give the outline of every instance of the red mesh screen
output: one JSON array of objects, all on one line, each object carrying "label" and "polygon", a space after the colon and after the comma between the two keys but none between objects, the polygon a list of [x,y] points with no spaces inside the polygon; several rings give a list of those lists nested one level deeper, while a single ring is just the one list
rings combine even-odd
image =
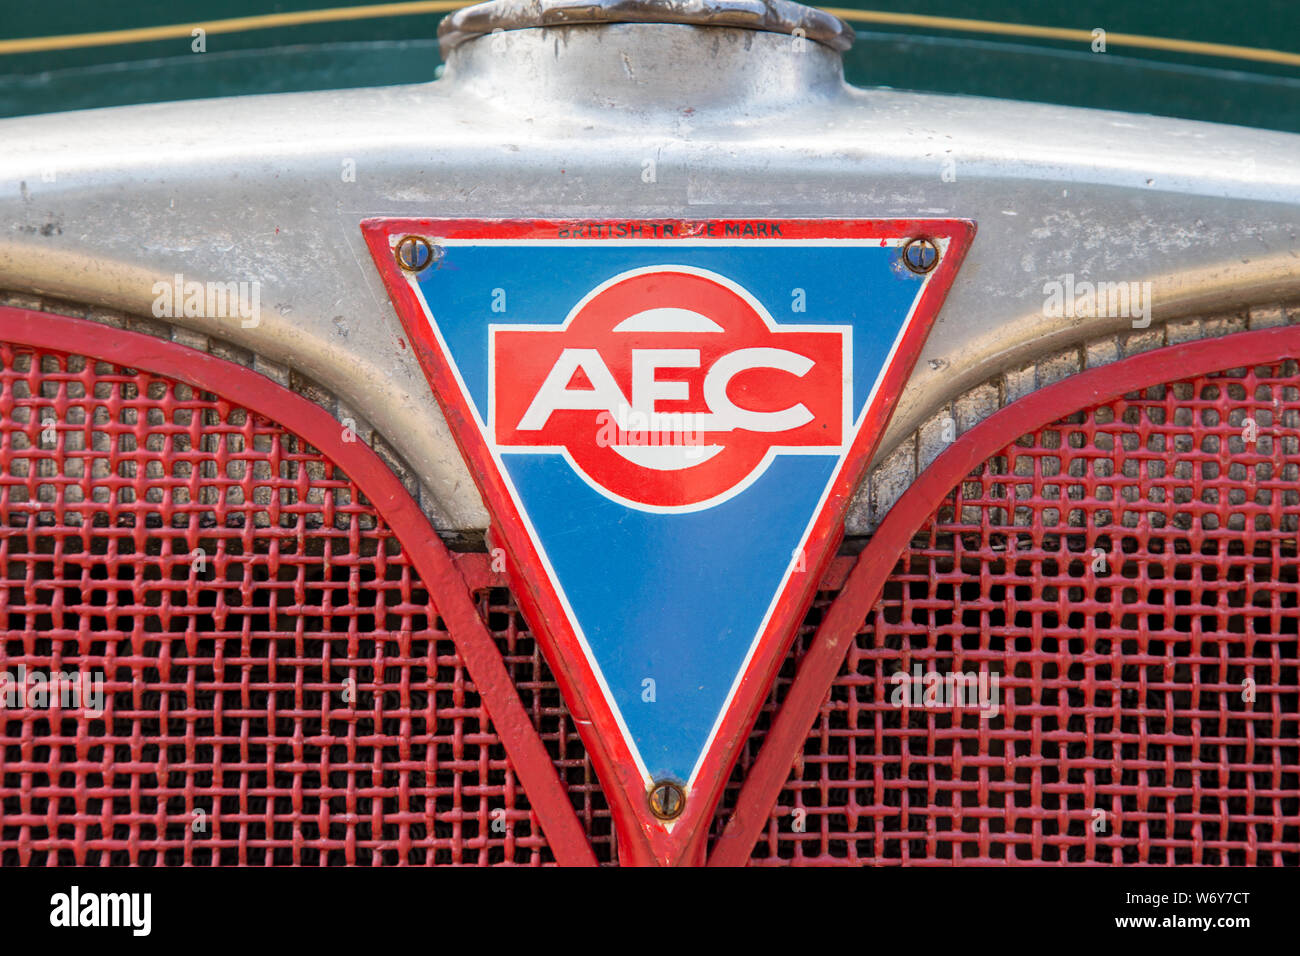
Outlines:
[{"label": "red mesh screen", "polygon": [[[989,460],[947,498],[904,554],[858,636],[753,855],[754,862],[788,864],[1056,862],[1248,864],[1300,864],[1300,765],[1297,718],[1297,530],[1300,512],[1300,374],[1291,360],[1276,367],[1234,371],[1155,388],[1074,415],[1023,439]],[[999,673],[1002,709],[990,720],[969,707],[895,703],[899,673],[919,666],[924,674]]]},{"label": "red mesh screen", "polygon": [[[0,859],[5,863],[358,863],[541,863],[551,859],[534,816],[427,591],[381,518],[332,463],[272,422],[182,384],[84,359],[0,346],[0,671],[103,675],[103,715],[88,715],[82,708],[0,707],[4,786],[0,790]],[[552,696],[542,709],[578,764]]]},{"label": "red mesh screen", "polygon": [[481,613],[494,636],[521,700],[550,755],[589,836],[593,852],[600,864],[617,862],[617,848],[609,809],[590,761],[553,676],[509,589],[504,586],[476,590]]},{"label": "red mesh screen", "polygon": [[[0,671],[103,673],[106,712],[1,706],[0,860],[6,863],[549,863],[540,829],[428,593],[384,522],[335,466],[279,426],[178,383],[81,359],[0,347]],[[948,497],[903,557],[859,636],[753,855],[765,863],[1137,862],[1300,863],[1300,759],[1297,755],[1297,528],[1300,524],[1300,374],[1288,364],[1163,386],[1071,417],[1004,450]],[[603,862],[616,858],[608,810],[549,670],[506,588],[477,589],[479,607]],[[988,721],[961,707],[894,706],[895,672],[997,672],[1002,712]],[[734,778],[740,781],[842,571],[839,566],[814,606]]]}]

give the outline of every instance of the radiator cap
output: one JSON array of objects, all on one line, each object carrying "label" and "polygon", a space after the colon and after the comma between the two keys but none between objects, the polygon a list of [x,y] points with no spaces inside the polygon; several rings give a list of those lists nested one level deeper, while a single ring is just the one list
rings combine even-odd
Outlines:
[{"label": "radiator cap", "polygon": [[830,14],[789,0],[493,0],[458,10],[442,20],[437,33],[443,57],[464,42],[500,30],[625,23],[673,24],[733,28],[802,36],[842,53],[852,45],[855,32],[842,20]]}]

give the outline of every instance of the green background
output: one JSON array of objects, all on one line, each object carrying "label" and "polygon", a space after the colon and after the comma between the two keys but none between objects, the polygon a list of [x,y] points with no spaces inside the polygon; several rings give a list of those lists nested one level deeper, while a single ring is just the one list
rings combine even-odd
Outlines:
[{"label": "green background", "polygon": [[[1300,132],[1300,67],[1132,48],[1111,44],[1105,54],[1094,54],[1085,43],[857,24],[858,41],[846,57],[848,80],[859,85],[982,95],[1171,115]],[[435,38],[440,15],[430,14],[207,35],[207,53],[192,54],[189,37],[146,43],[0,55],[0,116],[187,98],[430,81],[440,61]],[[1208,0],[1135,2],[1042,0],[1037,2],[930,0],[871,0],[865,3],[837,2],[843,7],[1136,34],[1300,52],[1300,2],[1289,0],[1234,4]],[[68,0],[55,4],[0,0],[0,39],[83,33],[339,6],[367,5],[366,0],[195,0],[191,2]]]}]

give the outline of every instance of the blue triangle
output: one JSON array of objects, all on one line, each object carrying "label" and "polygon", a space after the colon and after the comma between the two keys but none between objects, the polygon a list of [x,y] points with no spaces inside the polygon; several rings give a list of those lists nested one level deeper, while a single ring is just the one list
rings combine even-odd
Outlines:
[{"label": "blue triangle", "polygon": [[[712,509],[682,514],[656,514],[629,509],[596,493],[557,455],[506,454],[503,460],[633,739],[652,778],[688,779],[837,462],[832,456],[780,456],[747,491]],[[647,700],[647,680],[653,680],[653,700]]]},{"label": "blue triangle", "polygon": [[[593,490],[559,454],[503,453],[501,459],[558,583],[650,777],[688,780],[838,462],[833,456],[777,456],[764,474],[741,494],[709,509],[682,514],[651,513],[616,503]],[[714,271],[744,286],[779,323],[846,325],[853,327],[853,413],[856,421],[921,290],[922,280],[902,266],[897,248],[872,245],[680,247],[669,241],[655,247],[584,244],[579,246],[453,245],[419,280],[420,289],[481,420],[487,420],[489,324],[561,324],[572,308],[596,285],[623,272],[647,266],[681,264]],[[795,288],[802,289],[806,312],[792,313]],[[499,289],[504,293],[505,312],[493,312]]]}]

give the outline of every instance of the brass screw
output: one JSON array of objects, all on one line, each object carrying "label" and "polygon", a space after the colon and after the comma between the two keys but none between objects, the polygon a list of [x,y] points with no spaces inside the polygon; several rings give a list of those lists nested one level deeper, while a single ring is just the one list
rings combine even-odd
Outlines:
[{"label": "brass screw", "polygon": [[908,241],[903,247],[902,254],[903,262],[909,270],[917,274],[924,275],[933,270],[939,261],[939,251],[936,245],[930,238],[915,238]]},{"label": "brass screw", "polygon": [[658,818],[662,820],[673,820],[680,816],[684,810],[686,801],[686,795],[684,789],[677,783],[670,781],[661,781],[654,784],[649,792],[648,798],[651,811]]},{"label": "brass screw", "polygon": [[436,258],[433,249],[427,240],[418,236],[406,236],[401,239],[395,248],[395,257],[399,267],[408,272],[414,273],[422,271]]}]

